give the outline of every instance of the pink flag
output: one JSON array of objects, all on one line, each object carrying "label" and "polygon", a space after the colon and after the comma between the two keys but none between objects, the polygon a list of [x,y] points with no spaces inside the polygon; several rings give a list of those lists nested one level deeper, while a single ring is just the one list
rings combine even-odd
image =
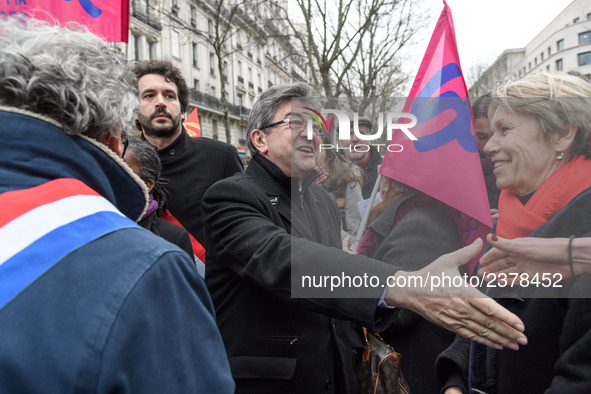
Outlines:
[{"label": "pink flag", "polygon": [[[444,7],[436,26],[405,105],[403,113],[411,113],[417,117],[417,125],[409,129],[418,140],[412,141],[404,133],[397,131],[393,134],[392,144],[401,144],[404,148],[402,152],[387,152],[380,169],[381,174],[413,187],[445,203],[456,210],[456,220],[460,236],[463,244],[469,244],[478,237],[483,237],[490,231],[492,224],[486,189],[473,130],[473,120],[467,90],[461,70],[451,12],[445,0]],[[477,261],[472,261],[467,270],[471,272]]]},{"label": "pink flag", "polygon": [[38,19],[51,21],[56,20],[63,24],[69,22],[77,22],[88,27],[94,33],[102,37],[108,42],[128,42],[129,20],[129,0],[9,0],[0,2],[0,18],[14,17],[24,21],[33,17]]},{"label": "pink flag", "polygon": [[326,118],[327,129],[327,133],[331,133],[332,126],[334,119],[335,115],[331,115],[327,120]]}]

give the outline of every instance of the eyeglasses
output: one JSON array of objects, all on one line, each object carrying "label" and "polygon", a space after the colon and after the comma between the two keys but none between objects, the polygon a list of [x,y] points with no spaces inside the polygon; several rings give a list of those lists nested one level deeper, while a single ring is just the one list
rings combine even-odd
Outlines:
[{"label": "eyeglasses", "polygon": [[[289,118],[261,127],[260,130],[263,130],[267,128],[271,128],[283,124],[288,123],[290,129],[294,132],[300,132],[306,129],[307,122],[302,119],[296,118]],[[317,135],[321,135],[323,131],[318,124],[313,124],[312,127],[313,132]]]},{"label": "eyeglasses", "polygon": [[129,145],[129,140],[127,134],[124,132],[122,132],[121,137],[121,141],[123,148],[121,158],[124,158],[126,152]]}]

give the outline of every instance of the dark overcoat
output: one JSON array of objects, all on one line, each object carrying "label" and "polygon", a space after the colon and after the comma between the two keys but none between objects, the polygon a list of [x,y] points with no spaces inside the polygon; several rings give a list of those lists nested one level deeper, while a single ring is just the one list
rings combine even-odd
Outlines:
[{"label": "dark overcoat", "polygon": [[[373,328],[381,322],[387,323],[391,310],[377,307],[384,288],[347,288],[331,293],[326,287],[312,289],[302,285],[302,278],[310,274],[318,276],[335,275],[361,276],[365,273],[377,276],[383,281],[397,268],[362,256],[354,256],[341,251],[338,209],[328,193],[309,178],[304,181],[300,190],[297,177],[288,177],[274,164],[259,154],[252,159],[246,172],[218,182],[208,190],[203,199],[203,210],[208,258],[206,265],[206,282],[215,306],[218,324],[225,344],[238,393],[357,393],[352,349],[361,344],[351,329],[351,320]],[[352,298],[325,298],[331,294]]]},{"label": "dark overcoat", "polygon": [[[438,357],[435,371],[442,387],[459,386],[467,393],[471,387],[488,394],[519,393],[591,393],[591,387],[591,282],[591,274],[585,274],[559,281],[551,274],[550,287],[532,284],[526,288],[489,287],[487,292],[509,310],[521,318],[524,324],[529,343],[518,351],[506,350],[499,351],[458,338]],[[591,188],[582,192],[546,223],[529,236],[545,238],[577,236],[591,236]]]}]

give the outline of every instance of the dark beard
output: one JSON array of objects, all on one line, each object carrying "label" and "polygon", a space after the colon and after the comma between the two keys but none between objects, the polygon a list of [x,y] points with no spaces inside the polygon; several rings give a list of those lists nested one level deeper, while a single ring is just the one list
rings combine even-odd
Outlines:
[{"label": "dark beard", "polygon": [[147,117],[141,114],[138,114],[138,121],[142,127],[142,131],[148,136],[153,137],[170,137],[174,135],[179,128],[181,121],[181,113],[176,118],[172,118],[172,125],[168,126],[155,124],[155,126],[152,125],[152,121],[155,115],[160,113],[164,113],[168,114],[165,110],[161,110],[155,112],[151,117]]}]

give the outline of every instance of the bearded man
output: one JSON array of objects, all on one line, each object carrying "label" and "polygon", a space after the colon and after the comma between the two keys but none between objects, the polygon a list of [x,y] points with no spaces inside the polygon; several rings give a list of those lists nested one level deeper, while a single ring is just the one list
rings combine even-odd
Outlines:
[{"label": "bearded man", "polygon": [[168,205],[170,213],[200,242],[203,238],[203,227],[201,215],[201,200],[206,190],[217,181],[243,171],[242,163],[234,147],[226,143],[204,137],[192,138],[187,134],[183,125],[189,97],[189,89],[179,69],[167,60],[153,60],[137,63],[133,70],[136,75],[140,102],[140,109],[136,118],[136,127],[142,131],[142,137],[157,148],[163,168],[161,176],[169,181],[166,187],[169,194]]}]

